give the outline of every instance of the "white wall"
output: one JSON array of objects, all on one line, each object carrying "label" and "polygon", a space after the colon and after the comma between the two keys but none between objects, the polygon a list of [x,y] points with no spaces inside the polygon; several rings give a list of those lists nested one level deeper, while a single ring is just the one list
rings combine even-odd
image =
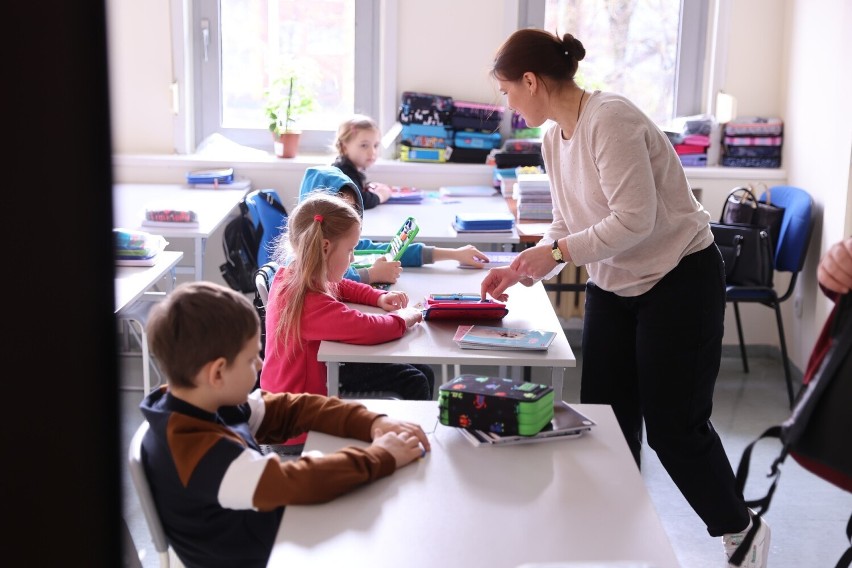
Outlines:
[{"label": "white wall", "polygon": [[[813,193],[819,211],[817,226],[808,264],[798,287],[804,316],[794,316],[793,301],[784,304],[785,323],[792,359],[802,369],[827,311],[814,277],[817,260],[828,245],[851,233],[850,190],[852,183],[852,112],[846,99],[852,88],[847,62],[852,58],[852,4],[846,0],[718,0],[724,9],[729,46],[720,68],[721,88],[737,98],[738,115],[782,116],[785,120],[784,170],[767,180],[748,171],[719,168],[690,172],[690,182],[704,190],[703,202],[716,218],[727,190],[743,183],[765,181],[770,185],[789,182]],[[117,181],[142,181],[179,183],[192,164],[211,165],[193,158],[174,156],[169,84],[172,80],[168,0],[107,0],[115,177]],[[490,101],[496,94],[486,74],[495,51],[516,23],[517,0],[465,0],[433,0],[427,3],[386,1],[393,5],[400,50],[390,57],[398,73],[394,96],[405,90],[426,90],[465,99]],[[376,165],[370,173],[389,182],[435,187],[444,183],[488,183],[487,167],[445,164],[433,167],[395,162]],[[306,165],[327,163],[328,156],[304,156],[294,161],[270,158],[234,166],[259,187],[272,187],[286,196],[294,195]],[[745,332],[748,343],[778,345],[772,312],[761,306],[745,306]],[[725,344],[737,342],[732,317],[728,317]],[[424,29],[439,30],[431,41],[420,40]]]}]

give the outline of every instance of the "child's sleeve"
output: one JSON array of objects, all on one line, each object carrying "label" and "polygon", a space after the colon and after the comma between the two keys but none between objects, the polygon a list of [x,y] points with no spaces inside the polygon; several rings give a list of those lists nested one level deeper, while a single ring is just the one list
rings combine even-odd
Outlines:
[{"label": "child's sleeve", "polygon": [[401,265],[404,267],[419,267],[426,263],[424,260],[424,250],[425,246],[421,243],[411,243],[406,249],[401,258]]},{"label": "child's sleeve", "polygon": [[[369,283],[369,276],[368,269],[366,268],[357,269],[350,265],[344,274],[343,278],[354,281],[359,282]],[[362,271],[366,274],[367,278],[365,280],[362,276]]]}]

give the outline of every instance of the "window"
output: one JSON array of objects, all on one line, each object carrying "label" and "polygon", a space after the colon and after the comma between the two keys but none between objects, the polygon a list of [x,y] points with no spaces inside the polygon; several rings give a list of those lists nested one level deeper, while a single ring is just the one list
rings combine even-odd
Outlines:
[{"label": "window", "polygon": [[[302,121],[301,148],[307,151],[328,152],[340,120],[356,111],[382,120],[394,114],[379,105],[382,92],[387,106],[396,95],[393,58],[390,63],[381,57],[393,57],[395,43],[387,43],[388,56],[380,53],[380,6],[393,13],[393,3],[370,0],[189,0],[191,10],[182,26],[188,30],[190,56],[185,73],[192,77],[192,87],[183,97],[192,111],[191,129],[196,145],[216,132],[240,144],[271,151],[271,136],[263,109],[271,72],[282,62],[295,60],[313,67],[318,72],[317,111]],[[587,48],[587,57],[581,62],[578,82],[587,89],[601,88],[625,94],[661,125],[674,117],[704,113],[711,105],[702,103],[709,0],[518,0],[518,27],[532,26],[576,35]],[[383,15],[387,26],[395,25],[395,13]],[[175,62],[178,75],[185,64],[180,54]],[[178,44],[184,40],[180,32],[175,32],[174,41]],[[185,15],[172,13],[175,21],[182,21]],[[380,69],[386,73],[380,85]]]},{"label": "window", "polygon": [[272,144],[264,109],[264,93],[279,65],[295,63],[313,76],[317,106],[314,112],[300,120],[299,127],[302,131],[301,145],[304,149],[321,151],[330,149],[338,124],[355,111],[376,116],[377,75],[373,62],[378,60],[377,44],[372,30],[377,26],[378,0],[193,0],[191,21],[193,41],[194,130],[196,145],[215,132],[243,145],[269,150]]},{"label": "window", "polygon": [[521,23],[561,34],[571,33],[583,43],[587,53],[578,70],[577,82],[584,88],[613,91],[627,96],[658,124],[666,124],[675,117],[702,113],[702,92],[708,11],[708,0],[531,0],[521,7]]}]

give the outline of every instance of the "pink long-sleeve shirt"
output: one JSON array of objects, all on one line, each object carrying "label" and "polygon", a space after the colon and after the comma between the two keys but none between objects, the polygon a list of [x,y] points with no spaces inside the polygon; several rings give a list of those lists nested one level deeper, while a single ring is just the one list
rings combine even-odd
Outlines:
[{"label": "pink long-sleeve shirt", "polygon": [[392,313],[370,314],[348,307],[344,302],[377,306],[379,298],[384,292],[362,283],[344,279],[338,285],[339,300],[327,294],[312,292],[307,294],[301,314],[300,342],[283,341],[275,335],[282,306],[287,300],[282,280],[286,269],[277,271],[270,290],[266,318],[266,338],[265,359],[261,374],[261,387],[271,392],[281,392],[327,394],[326,365],[316,359],[320,342],[326,340],[363,345],[379,344],[399,338],[406,332],[406,324],[403,318]]}]

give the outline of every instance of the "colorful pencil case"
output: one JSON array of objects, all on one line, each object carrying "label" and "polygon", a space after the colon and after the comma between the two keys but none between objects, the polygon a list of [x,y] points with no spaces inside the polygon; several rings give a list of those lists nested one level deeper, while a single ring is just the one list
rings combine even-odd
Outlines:
[{"label": "colorful pencil case", "polygon": [[551,422],[554,414],[554,389],[547,385],[518,381],[506,378],[483,376],[467,374],[462,375],[439,387],[439,416],[441,423],[447,426],[476,429],[506,435],[535,435]]}]

